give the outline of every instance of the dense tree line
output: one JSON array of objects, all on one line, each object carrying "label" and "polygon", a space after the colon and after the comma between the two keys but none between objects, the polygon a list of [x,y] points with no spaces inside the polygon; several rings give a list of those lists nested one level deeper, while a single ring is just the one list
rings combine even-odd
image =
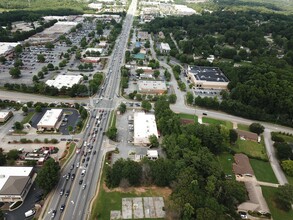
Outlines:
[{"label": "dense tree line", "polygon": [[97,92],[101,84],[103,79],[103,75],[97,73],[95,73],[92,80],[89,80],[89,86],[88,86],[84,84],[76,84],[71,87],[72,88],[62,87],[59,91],[59,89],[53,86],[49,86],[47,85],[43,82],[39,82],[38,80],[32,85],[21,84],[5,83],[4,86],[5,89],[27,93],[35,93],[44,94],[52,96],[64,95],[72,97],[82,97],[86,96],[91,95]]},{"label": "dense tree line", "polygon": [[[293,16],[287,16],[278,14],[260,13],[253,11],[248,11],[244,12],[240,11],[236,13],[227,11],[215,11],[213,14],[205,13],[201,16],[196,15],[183,17],[172,17],[165,19],[158,18],[146,25],[144,29],[157,33],[162,30],[167,37],[171,32],[183,53],[170,54],[177,58],[182,62],[197,65],[204,65],[220,67],[230,81],[228,86],[229,92],[223,92],[221,102],[215,98],[195,98],[194,103],[200,106],[224,111],[228,113],[248,118],[274,122],[290,126],[293,126],[293,79],[292,75],[293,67]],[[213,54],[219,61],[223,58],[229,59],[233,62],[222,62],[208,63],[205,59],[209,54]],[[238,62],[245,59],[246,65],[234,66],[234,62]],[[193,55],[205,58],[198,60],[193,59]],[[175,77],[179,78],[178,73]]]},{"label": "dense tree line", "polygon": [[226,180],[225,175],[214,154],[220,153],[223,149],[223,145],[225,141],[220,127],[216,126],[208,126],[196,124],[185,125],[181,125],[179,117],[170,110],[168,101],[164,95],[155,104],[155,113],[158,129],[163,136],[162,146],[167,155],[167,159],[161,159],[154,161],[143,160],[139,163],[131,161],[120,160],[114,164],[112,168],[107,167],[106,182],[109,187],[137,185],[147,185],[154,184],[160,186],[168,186],[172,188],[171,199],[173,214],[177,216],[172,216],[172,219],[238,219],[239,217],[235,212],[237,204],[246,200],[246,191],[244,185],[233,180]]}]

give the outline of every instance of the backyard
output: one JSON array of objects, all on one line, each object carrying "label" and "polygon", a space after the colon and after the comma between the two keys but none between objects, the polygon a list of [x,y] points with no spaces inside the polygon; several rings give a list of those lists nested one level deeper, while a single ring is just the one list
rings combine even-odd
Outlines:
[{"label": "backyard", "polygon": [[258,158],[263,159],[267,159],[267,156],[264,143],[263,139],[260,143],[248,140],[242,140],[238,139],[235,145],[232,145],[231,148],[232,149],[236,152],[239,153],[243,153],[250,157]]},{"label": "backyard", "polygon": [[277,190],[277,188],[262,186],[262,190],[264,198],[265,198],[271,212],[272,216],[274,220],[292,220],[293,218],[293,210],[292,210],[288,212],[283,211],[278,208],[277,207],[275,202],[274,201],[274,195]]},{"label": "backyard", "polygon": [[278,182],[273,171],[269,162],[267,162],[255,159],[250,159],[250,163],[254,171],[256,177],[258,181],[268,182],[273,183],[278,183]]},{"label": "backyard", "polygon": [[221,166],[225,174],[228,174],[234,176],[232,170],[232,165],[234,161],[233,155],[228,153],[222,153],[222,154],[217,156]]}]

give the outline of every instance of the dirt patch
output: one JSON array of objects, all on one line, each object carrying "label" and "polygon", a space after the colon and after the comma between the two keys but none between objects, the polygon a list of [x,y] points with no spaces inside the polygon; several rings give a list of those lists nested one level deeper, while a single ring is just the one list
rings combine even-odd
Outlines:
[{"label": "dirt patch", "polygon": [[106,185],[107,184],[103,183],[103,188],[105,191],[106,192],[115,192],[130,193],[134,193],[139,196],[140,195],[144,193],[149,192],[154,196],[158,196],[159,195],[165,198],[166,199],[169,197],[172,192],[172,191],[170,188],[166,187],[159,187],[155,186],[145,187],[132,187],[124,188],[118,187],[113,189],[109,189]]},{"label": "dirt patch", "polygon": [[194,120],[190,119],[180,119],[181,124],[194,124]]}]

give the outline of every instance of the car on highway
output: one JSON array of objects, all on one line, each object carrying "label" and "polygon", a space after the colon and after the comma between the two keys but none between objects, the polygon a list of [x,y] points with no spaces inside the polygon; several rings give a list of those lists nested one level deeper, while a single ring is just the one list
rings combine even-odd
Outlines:
[{"label": "car on highway", "polygon": [[93,153],[94,156],[96,154],[96,150],[94,150]]},{"label": "car on highway", "polygon": [[75,174],[72,174],[71,176],[71,180],[74,180],[75,176]]},{"label": "car on highway", "polygon": [[70,190],[67,190],[65,193],[65,197],[68,197],[69,196]]},{"label": "car on highway", "polygon": [[57,211],[55,210],[52,211],[51,219],[55,218],[56,214]]},{"label": "car on highway", "polygon": [[62,204],[60,208],[61,214],[63,212],[65,208],[65,204],[64,204],[63,205]]},{"label": "car on highway", "polygon": [[60,194],[61,197],[64,193],[64,189],[61,189]]},{"label": "car on highway", "polygon": [[87,157],[86,161],[89,161],[90,159],[90,157]]},{"label": "car on highway", "polygon": [[86,188],[86,184],[83,184],[82,189],[84,190]]},{"label": "car on highway", "polygon": [[85,158],[83,158],[82,161],[83,164],[85,162]]},{"label": "car on highway", "polygon": [[83,183],[83,179],[82,179],[79,181],[79,185],[81,185]]},{"label": "car on highway", "polygon": [[76,165],[76,167],[77,169],[80,165],[79,161]]},{"label": "car on highway", "polygon": [[70,174],[69,172],[66,176],[66,180],[69,180],[70,178]]}]

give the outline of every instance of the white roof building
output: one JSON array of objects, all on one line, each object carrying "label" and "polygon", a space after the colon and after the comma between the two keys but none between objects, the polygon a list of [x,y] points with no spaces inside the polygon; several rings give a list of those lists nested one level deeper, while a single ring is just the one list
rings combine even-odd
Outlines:
[{"label": "white roof building", "polygon": [[147,114],[144,112],[135,112],[134,115],[134,144],[149,144],[149,136],[154,135],[157,137],[158,137],[158,133],[156,124],[155,117],[153,114]]},{"label": "white roof building", "polygon": [[37,128],[40,129],[56,129],[58,128],[57,125],[63,110],[61,109],[50,109],[49,111],[48,109],[42,118],[37,125]]},{"label": "white roof building", "polygon": [[146,154],[147,158],[149,158],[151,160],[155,160],[159,158],[158,151],[156,150],[147,150],[147,156]]},{"label": "white roof building", "polygon": [[138,82],[138,92],[141,93],[158,94],[163,94],[166,90],[167,92],[167,87],[164,81],[153,81],[141,80],[139,81]]},{"label": "white roof building", "polygon": [[91,8],[99,10],[102,9],[103,5],[102,3],[92,3],[88,4],[88,7]]},{"label": "white roof building", "polygon": [[161,43],[160,46],[160,52],[163,53],[169,53],[171,49],[168,43]]},{"label": "white roof building", "polygon": [[9,119],[11,115],[12,117],[13,113],[10,111],[1,111],[0,114],[0,122],[2,123]]},{"label": "white roof building", "polygon": [[14,46],[15,47],[21,43],[16,42],[18,43],[2,42],[0,42],[0,56],[6,56],[6,55],[14,50]]},{"label": "white roof building", "polygon": [[3,202],[10,202],[23,201],[29,190],[32,184],[31,184],[33,173],[33,167],[14,167],[0,166],[0,201]]},{"label": "white roof building", "polygon": [[47,80],[46,83],[49,86],[53,86],[59,89],[60,89],[64,86],[68,88],[71,88],[74,84],[78,84],[82,81],[83,77],[84,76],[78,75],[59,75],[53,80]]}]

